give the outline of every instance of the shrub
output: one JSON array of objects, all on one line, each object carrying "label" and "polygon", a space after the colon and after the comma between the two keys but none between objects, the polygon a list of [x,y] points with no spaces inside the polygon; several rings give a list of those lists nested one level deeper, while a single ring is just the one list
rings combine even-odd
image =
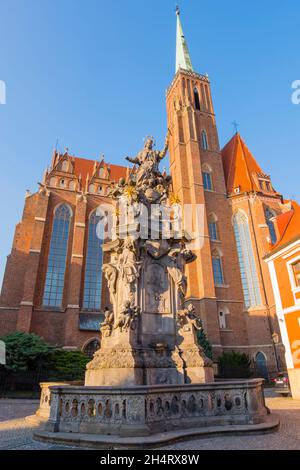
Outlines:
[{"label": "shrub", "polygon": [[[198,330],[197,333],[198,344],[202,347],[205,354],[209,359],[212,359],[212,347],[208,339],[204,330],[203,328],[202,330]],[[201,324],[202,326],[202,321]]]},{"label": "shrub", "polygon": [[55,350],[52,354],[48,366],[49,369],[64,373],[76,373],[85,370],[87,364],[90,360],[90,358],[80,351]]},{"label": "shrub", "polygon": [[2,338],[6,346],[6,363],[5,368],[12,371],[20,371],[33,370],[43,365],[48,359],[53,352],[53,347],[47,343],[44,339],[34,334],[23,333],[21,332],[17,332],[8,335]]},{"label": "shrub", "polygon": [[219,358],[219,363],[220,375],[225,378],[249,378],[251,375],[250,366],[251,368],[251,359],[247,354],[233,351],[231,352],[223,353]]},{"label": "shrub", "polygon": [[18,332],[0,338],[5,342],[6,348],[6,362],[5,369],[13,372],[24,371],[32,371],[40,369],[59,373],[57,375],[62,377],[71,375],[81,377],[85,371],[86,365],[89,362],[90,358],[80,351],[70,351],[62,350],[50,345],[42,338],[34,334]]}]

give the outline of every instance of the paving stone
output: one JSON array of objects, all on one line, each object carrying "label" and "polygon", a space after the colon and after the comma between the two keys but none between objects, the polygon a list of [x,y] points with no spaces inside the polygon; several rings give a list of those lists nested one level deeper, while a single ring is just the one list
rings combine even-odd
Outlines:
[{"label": "paving stone", "polygon": [[[281,423],[278,431],[274,433],[260,435],[230,436],[223,436],[211,438],[198,439],[175,443],[169,446],[163,447],[164,450],[172,451],[191,450],[244,450],[248,449],[261,450],[300,450],[300,400],[293,400],[292,398],[274,397],[266,398],[266,403],[272,412],[280,416]],[[38,425],[22,417],[17,419],[8,419],[9,420],[0,422],[0,449],[21,450],[64,450],[70,448],[66,446],[60,446],[52,444],[46,444],[35,441],[32,438],[33,431],[37,429]],[[4,417],[6,412],[11,415],[11,407],[9,412],[5,411],[5,400],[0,400],[0,416]],[[16,410],[20,411],[22,405],[16,402]],[[28,403],[24,403],[23,411],[28,409]]]}]

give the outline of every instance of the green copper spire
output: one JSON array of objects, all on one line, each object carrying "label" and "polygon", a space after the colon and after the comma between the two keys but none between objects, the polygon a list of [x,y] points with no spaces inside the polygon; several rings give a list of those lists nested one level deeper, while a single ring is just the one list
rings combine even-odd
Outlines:
[{"label": "green copper spire", "polygon": [[178,5],[176,9],[177,21],[177,32],[176,55],[176,73],[180,68],[189,71],[193,71],[193,69],[188,48],[183,31],[180,18],[180,11]]}]

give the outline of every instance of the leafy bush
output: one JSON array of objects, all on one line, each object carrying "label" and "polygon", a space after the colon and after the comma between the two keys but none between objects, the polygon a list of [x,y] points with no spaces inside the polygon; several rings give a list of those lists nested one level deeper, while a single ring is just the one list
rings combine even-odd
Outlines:
[{"label": "leafy bush", "polygon": [[87,362],[91,359],[80,351],[70,351],[62,350],[50,345],[42,338],[34,334],[18,332],[0,338],[5,342],[6,348],[6,362],[5,369],[13,372],[24,371],[33,371],[39,369],[58,372],[60,376],[71,374],[75,376],[81,377],[85,370]]},{"label": "leafy bush", "polygon": [[12,371],[20,371],[33,370],[42,365],[46,361],[53,352],[53,347],[47,343],[46,343],[44,339],[34,334],[29,334],[20,332],[16,332],[1,338],[4,342],[6,346],[6,363],[5,368]]},{"label": "leafy bush", "polygon": [[222,354],[219,358],[219,367],[221,376],[225,378],[249,378],[251,375],[250,366],[251,368],[251,359],[247,354],[233,351],[231,352],[227,352]]},{"label": "leafy bush", "polygon": [[48,365],[48,369],[58,371],[58,372],[73,373],[84,371],[88,362],[90,361],[90,358],[80,351],[55,350],[52,354],[50,361]]},{"label": "leafy bush", "polygon": [[207,337],[205,332],[203,328],[202,330],[198,330],[197,333],[198,344],[202,347],[205,354],[209,359],[212,359],[212,355],[213,355],[212,351],[212,347]]}]

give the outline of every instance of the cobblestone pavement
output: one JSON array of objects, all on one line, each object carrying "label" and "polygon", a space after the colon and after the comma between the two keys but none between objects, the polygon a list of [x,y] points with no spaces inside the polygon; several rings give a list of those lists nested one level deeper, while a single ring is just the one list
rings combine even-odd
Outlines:
[{"label": "cobblestone pavement", "polygon": [[[282,449],[291,450],[300,449],[300,400],[293,400],[289,398],[275,397],[271,394],[267,394],[266,403],[273,413],[280,416],[281,423],[278,432],[267,434],[257,435],[212,437],[203,439],[197,439],[184,442],[179,442],[170,446],[164,447],[164,450],[172,451],[177,450],[240,450],[248,449],[261,450]],[[25,416],[29,414],[33,414],[37,406],[37,402],[24,402],[17,400],[15,404],[7,400],[0,400],[0,449],[21,450],[50,450],[57,449],[62,450],[70,448],[56,445],[49,445],[37,442],[32,439],[32,432],[36,427],[30,420],[26,420]],[[18,417],[18,419],[10,419],[13,415]]]}]

